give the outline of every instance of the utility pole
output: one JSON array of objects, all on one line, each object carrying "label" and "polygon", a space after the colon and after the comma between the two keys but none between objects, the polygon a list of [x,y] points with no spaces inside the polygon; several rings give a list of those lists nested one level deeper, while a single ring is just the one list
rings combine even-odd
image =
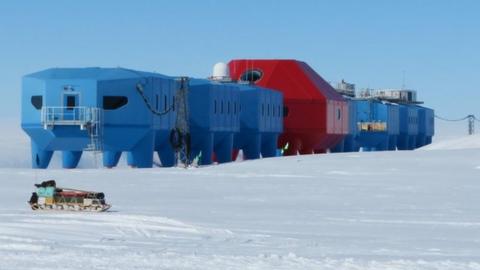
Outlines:
[{"label": "utility pole", "polygon": [[468,131],[469,135],[473,135],[475,131],[474,132],[475,116],[473,115],[469,115],[467,116],[468,120]]},{"label": "utility pole", "polygon": [[177,145],[175,147],[177,159],[184,163],[185,168],[189,167],[191,163],[190,156],[190,136],[189,123],[188,100],[188,93],[189,77],[181,77],[177,79],[179,83],[180,88],[177,92],[175,96],[175,104],[174,104],[177,114],[176,116],[175,129],[177,132],[177,136],[176,141]]}]

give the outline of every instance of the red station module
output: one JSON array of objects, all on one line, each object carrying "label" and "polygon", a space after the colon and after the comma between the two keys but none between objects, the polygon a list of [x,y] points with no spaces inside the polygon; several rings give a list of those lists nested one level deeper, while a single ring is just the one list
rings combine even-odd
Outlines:
[{"label": "red station module", "polygon": [[280,137],[278,143],[279,148],[283,148],[287,145],[284,155],[296,155],[298,151],[300,154],[323,153],[332,148],[348,133],[348,105],[344,98],[335,91],[335,89],[310,67],[306,63],[295,60],[259,60],[241,59],[229,61],[230,76],[234,80],[249,81],[259,86],[277,90],[283,93],[284,99],[284,131]]}]

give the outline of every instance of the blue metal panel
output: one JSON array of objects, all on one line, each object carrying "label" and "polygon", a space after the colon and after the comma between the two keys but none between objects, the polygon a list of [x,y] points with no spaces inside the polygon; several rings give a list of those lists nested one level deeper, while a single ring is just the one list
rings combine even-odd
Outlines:
[{"label": "blue metal panel", "polygon": [[389,135],[399,135],[400,131],[400,121],[399,117],[400,111],[398,104],[388,103],[384,104],[387,106],[388,110],[388,119],[387,126]]},{"label": "blue metal panel", "polygon": [[409,128],[409,121],[408,106],[406,105],[399,105],[400,111],[400,131],[397,142],[397,148],[400,150],[408,150],[409,140],[409,136],[408,132]]},{"label": "blue metal panel", "polygon": [[425,109],[425,113],[426,121],[425,119],[426,124],[425,133],[427,137],[433,137],[435,133],[435,129],[434,120],[435,119],[434,114],[434,110],[429,108],[423,108]]},{"label": "blue metal panel", "polygon": [[426,112],[426,134],[425,145],[431,144],[432,142],[432,137],[434,136],[435,132],[435,115],[434,110],[429,108],[425,108]]},{"label": "blue metal panel", "polygon": [[208,129],[210,132],[210,127],[213,125],[218,125],[219,120],[218,117],[220,113],[220,104],[218,96],[213,96],[217,92],[212,92],[210,83],[206,80],[199,80],[191,79],[189,86],[189,111],[189,115],[190,127],[193,129],[199,128],[202,129]]},{"label": "blue metal panel", "polygon": [[413,105],[400,105],[400,133],[398,139],[398,150],[411,150],[417,148],[417,136],[419,133],[419,110],[417,106]]},{"label": "blue metal panel", "polygon": [[400,107],[396,104],[390,103],[386,103],[386,104],[388,108],[388,120],[387,124],[389,140],[388,145],[388,150],[396,150],[397,148],[398,141],[398,137],[400,133]]},{"label": "blue metal panel", "polygon": [[423,147],[426,143],[426,112],[425,108],[424,108],[420,106],[416,106],[418,119],[417,128],[418,132],[416,137],[415,148]]},{"label": "blue metal panel", "polygon": [[409,123],[408,128],[408,134],[414,136],[416,136],[417,135],[419,131],[419,127],[418,123],[419,119],[418,115],[419,113],[418,107],[411,105],[409,105],[408,108]]}]

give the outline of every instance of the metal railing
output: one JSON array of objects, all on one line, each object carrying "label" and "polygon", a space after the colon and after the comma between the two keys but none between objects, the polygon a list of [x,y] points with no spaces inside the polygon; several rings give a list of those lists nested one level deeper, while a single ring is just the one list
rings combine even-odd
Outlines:
[{"label": "metal railing", "polygon": [[102,128],[103,122],[102,118],[103,116],[101,108],[93,107],[43,107],[41,113],[41,122],[45,129],[52,128],[56,126],[79,126],[81,130],[86,130],[90,138],[90,142],[84,150],[87,151],[102,151]]},{"label": "metal railing", "polygon": [[41,114],[41,121],[43,125],[85,125],[89,123],[95,123],[101,121],[101,109],[93,107],[43,107]]}]

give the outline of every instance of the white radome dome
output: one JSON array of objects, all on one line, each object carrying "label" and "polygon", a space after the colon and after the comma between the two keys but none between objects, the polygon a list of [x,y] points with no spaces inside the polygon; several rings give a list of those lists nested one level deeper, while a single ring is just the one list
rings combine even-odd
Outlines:
[{"label": "white radome dome", "polygon": [[231,80],[230,75],[230,73],[228,65],[222,62],[221,62],[214,64],[212,76],[212,80],[225,81],[229,81]]}]

